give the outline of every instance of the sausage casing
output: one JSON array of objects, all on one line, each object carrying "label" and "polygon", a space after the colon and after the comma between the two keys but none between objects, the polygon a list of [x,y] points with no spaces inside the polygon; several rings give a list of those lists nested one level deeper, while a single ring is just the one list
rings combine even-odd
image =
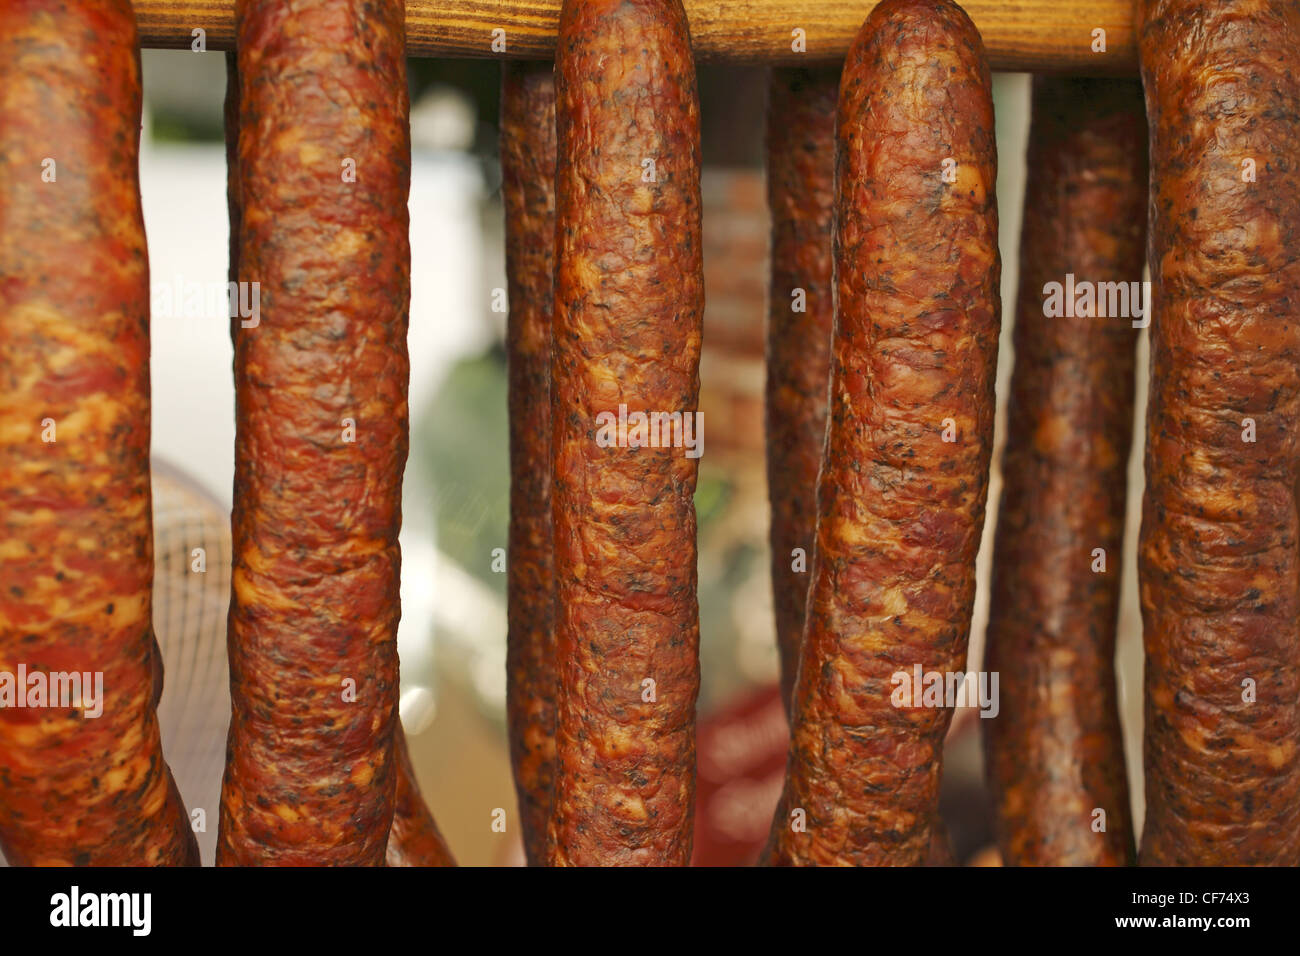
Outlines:
[{"label": "sausage casing", "polygon": [[[926,860],[938,799],[943,739],[952,715],[951,706],[895,707],[893,675],[913,671],[951,673],[963,671],[974,595],[974,567],[983,519],[993,427],[995,365],[1000,318],[995,145],[989,68],[978,32],[965,14],[948,0],[887,0],[873,10],[854,41],[844,69],[837,118],[835,276],[837,291],[827,445],[818,485],[818,527],[806,632],[792,710],[792,737],[785,789],[774,823],[768,860],[779,865],[922,865]],[[953,182],[944,182],[945,159],[953,160]]]},{"label": "sausage casing", "polygon": [[[0,312],[0,678],[0,706],[0,846],[11,865],[198,865],[198,851],[186,811],[163,757],[154,703],[161,683],[152,625],[153,558],[150,477],[150,364],[148,264],[138,181],[141,87],[135,17],[127,0],[75,5],[50,1],[6,4],[0,12]],[[35,696],[37,672],[68,678],[47,677],[46,694]]]},{"label": "sausage casing", "polygon": [[1150,250],[1154,306],[1139,574],[1145,645],[1144,739],[1146,815],[1138,862],[1156,865],[1300,864],[1300,556],[1297,552],[1297,442],[1300,438],[1300,329],[1294,309],[1300,298],[1300,117],[1300,6],[1281,0],[1147,0],[1140,5],[1140,58],[1149,120],[1152,178]]},{"label": "sausage casing", "polygon": [[543,864],[554,777],[555,667],[550,472],[550,377],[555,231],[555,93],[552,63],[507,63],[503,65],[500,146],[504,200],[509,311],[507,341],[510,430],[511,500],[508,566],[507,710],[512,765],[521,815],[526,858],[531,866]]},{"label": "sausage casing", "polygon": [[[1135,348],[1139,333],[1132,323],[1145,260],[1147,181],[1145,117],[1141,85],[1135,81],[1039,77],[1034,80],[1011,386],[985,668],[1000,674],[1000,705],[995,717],[980,720],[1002,858],[1006,865],[1123,865],[1133,862],[1133,837],[1114,664],[1126,498],[1126,477],[1134,414]],[[1101,290],[1103,282],[1125,284],[1101,304],[1057,315],[1044,298],[1049,282],[1073,289],[1067,275]]]},{"label": "sausage casing", "polygon": [[382,865],[394,810],[396,765],[394,757],[401,482],[408,444],[406,327],[409,298],[408,198],[410,159],[403,6],[400,0],[310,0],[289,6],[272,0],[240,0],[238,6],[240,281],[260,283],[258,323],[235,330],[236,468],[232,530],[234,557],[229,634],[232,709],[218,844],[219,865]]},{"label": "sausage casing", "polygon": [[[767,117],[767,172],[771,230],[771,280],[766,357],[767,373],[765,401],[767,470],[771,517],[771,570],[783,701],[788,711],[799,660],[810,577],[807,571],[816,525],[816,483],[824,446],[833,308],[832,235],[835,147],[835,116],[840,70],[780,68],[771,71]],[[795,548],[804,551],[803,571],[795,570]]]},{"label": "sausage casing", "polygon": [[[691,853],[695,767],[695,704],[699,684],[694,493],[698,461],[683,444],[698,401],[703,291],[700,222],[699,104],[686,19],[679,0],[571,0],[562,7],[556,67],[557,167],[557,258],[552,375],[552,490],[556,595],[556,781],[548,834],[548,861],[562,865],[686,865]],[[598,415],[619,415],[621,404],[630,413],[680,413],[680,447],[602,444]]]}]

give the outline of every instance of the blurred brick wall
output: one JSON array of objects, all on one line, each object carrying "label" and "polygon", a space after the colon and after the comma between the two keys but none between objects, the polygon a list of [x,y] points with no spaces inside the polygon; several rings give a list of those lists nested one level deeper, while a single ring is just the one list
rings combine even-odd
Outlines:
[{"label": "blurred brick wall", "polygon": [[706,167],[702,174],[703,252],[706,303],[701,368],[701,407],[706,425],[706,446],[711,454],[762,454],[764,366],[769,227],[764,174],[759,169]]}]

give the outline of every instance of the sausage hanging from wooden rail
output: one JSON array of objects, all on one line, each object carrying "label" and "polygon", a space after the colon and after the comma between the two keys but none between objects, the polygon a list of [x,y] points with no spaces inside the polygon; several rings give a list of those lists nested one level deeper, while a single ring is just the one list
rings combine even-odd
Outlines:
[{"label": "sausage hanging from wooden rail", "polygon": [[[421,795],[411,762],[405,737],[399,721],[395,724],[394,745],[396,769],[395,810],[385,855],[388,866],[455,866],[454,859]],[[229,256],[229,280],[238,282],[238,257],[240,228],[238,147],[239,125],[239,81],[236,55],[229,52],[226,56],[227,84],[224,108],[228,172],[227,195],[230,230]],[[241,320],[240,315],[232,315],[232,336],[237,336]]]},{"label": "sausage hanging from wooden rail", "polygon": [[[834,189],[835,119],[840,69],[776,69],[771,71],[767,115],[767,163],[769,207],[772,215],[770,288],[766,364],[766,455],[771,518],[771,571],[781,672],[782,697],[788,714],[802,640],[816,520],[816,482],[824,447],[833,311],[832,270],[832,201]],[[803,551],[803,569],[795,570],[795,548]]]},{"label": "sausage hanging from wooden rail", "polygon": [[1139,564],[1146,655],[1144,731],[1146,814],[1138,862],[1154,865],[1300,864],[1300,576],[1297,443],[1300,424],[1300,328],[1294,311],[1300,298],[1300,123],[1300,6],[1280,0],[1146,0],[1140,5],[1142,70],[1151,135],[1152,182],[1150,260],[1155,291],[1144,499]]},{"label": "sausage hanging from wooden rail", "polygon": [[508,568],[507,703],[510,746],[526,856],[530,866],[545,863],[546,831],[554,784],[556,683],[551,506],[551,445],[550,378],[555,232],[555,86],[551,62],[503,65],[500,140],[510,310],[507,335],[510,423],[511,498]]},{"label": "sausage hanging from wooden rail", "polygon": [[[771,70],[767,116],[767,169],[769,206],[772,215],[771,276],[766,364],[766,449],[771,521],[771,565],[783,701],[788,715],[799,661],[810,576],[806,573],[816,531],[816,483],[824,449],[833,311],[832,244],[836,109],[840,80],[840,68],[787,68]],[[946,831],[938,825],[932,835],[926,865],[947,866],[956,864]],[[803,549],[804,572],[794,570],[795,548]]]},{"label": "sausage hanging from wooden rail", "polygon": [[[135,21],[127,0],[85,4],[27,1],[0,8],[0,217],[0,569],[0,848],[11,865],[197,865],[200,858],[184,805],[163,758],[154,704],[157,654],[151,624],[153,562],[150,483],[149,282],[138,176],[141,88]],[[45,691],[37,699],[32,675],[47,674]]]},{"label": "sausage hanging from wooden rail", "polygon": [[218,843],[218,864],[382,865],[394,810],[400,495],[408,444],[406,324],[409,298],[408,198],[410,153],[402,7],[398,0],[314,0],[289,7],[273,0],[240,0],[238,24],[240,281],[259,284],[260,313],[235,331],[237,425],[230,644],[232,713]]},{"label": "sausage hanging from wooden rail", "polygon": [[449,867],[457,864],[421,794],[400,719],[395,717],[394,750],[397,764],[395,810],[386,850],[386,865],[393,867]]},{"label": "sausage hanging from wooden rail", "polygon": [[[985,670],[999,674],[1000,706],[996,716],[980,721],[1004,865],[1125,865],[1133,861],[1134,848],[1114,664],[1126,498],[1126,476],[1134,413],[1136,321],[1145,325],[1140,294],[1146,235],[1147,147],[1142,87],[1137,81],[1040,78],[1034,80],[1011,386]],[[1102,290],[1093,306],[1070,293],[1075,289],[1088,294]],[[1058,312],[1043,291],[1056,282]],[[1076,314],[1076,300],[1092,314]]]},{"label": "sausage hanging from wooden rail", "polygon": [[[828,440],[818,488],[819,519],[806,633],[793,705],[791,748],[785,790],[774,821],[768,859],[776,864],[924,864],[937,811],[942,744],[953,711],[951,706],[905,706],[896,674],[963,672],[974,594],[974,565],[983,519],[992,436],[997,339],[1000,320],[995,148],[990,76],[979,35],[964,12],[947,0],[885,0],[865,21],[845,65],[837,117],[836,230],[837,313],[833,345]],[[917,687],[909,700],[926,703]]]},{"label": "sausage hanging from wooden rail", "polygon": [[[556,69],[558,154],[556,276],[552,384],[554,557],[557,600],[556,784],[548,834],[548,860],[555,865],[630,864],[686,865],[690,859],[695,773],[695,704],[699,684],[694,493],[701,436],[697,416],[703,294],[700,221],[699,110],[687,25],[679,0],[570,0],[564,7]],[[650,436],[633,415],[677,415]]]},{"label": "sausage hanging from wooden rail", "polygon": [[[982,33],[992,67],[1001,70],[1136,76],[1136,48],[1132,0],[1087,0],[1081,3],[1058,0],[969,0],[963,5]],[[870,0],[757,0],[728,2],[685,0],[697,61],[778,62],[794,65],[842,60],[858,27],[873,5]],[[523,59],[550,59],[554,53],[562,0],[406,0],[408,44],[412,56],[508,56]],[[134,0],[146,45],[190,49],[195,26],[205,27],[207,49],[230,49],[234,36],[233,0]]]}]

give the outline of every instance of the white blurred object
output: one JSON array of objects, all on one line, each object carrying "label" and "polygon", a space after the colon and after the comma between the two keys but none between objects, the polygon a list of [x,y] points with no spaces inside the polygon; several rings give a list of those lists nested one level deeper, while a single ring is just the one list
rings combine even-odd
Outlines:
[{"label": "white blurred object", "polygon": [[398,630],[398,644],[401,669],[401,695],[399,709],[404,727],[411,736],[419,735],[432,724],[436,714],[435,663],[432,624],[437,606],[437,583],[435,579],[438,558],[432,537],[417,528],[403,528],[401,536],[402,563],[400,589],[402,615]]},{"label": "white blurred object", "polygon": [[412,106],[410,116],[412,144],[414,148],[441,151],[465,151],[472,146],[476,127],[476,112],[473,104],[464,92],[449,86],[437,85],[424,92]]},{"label": "white blurred object", "polygon": [[[184,292],[225,286],[228,264],[228,225],[225,193],[226,171],[224,149],[218,145],[152,145],[145,141],[141,159],[142,197],[149,253],[152,315],[151,329],[152,413],[153,448],[155,453],[180,465],[228,508],[231,500],[234,468],[234,396],[228,306],[214,310],[204,296],[187,310]],[[160,301],[180,287],[182,301],[165,304]]]},{"label": "white blurred object", "polygon": [[418,686],[402,692],[399,703],[399,713],[403,727],[409,737],[418,735],[431,726],[437,715],[437,703],[434,691],[429,687]]}]

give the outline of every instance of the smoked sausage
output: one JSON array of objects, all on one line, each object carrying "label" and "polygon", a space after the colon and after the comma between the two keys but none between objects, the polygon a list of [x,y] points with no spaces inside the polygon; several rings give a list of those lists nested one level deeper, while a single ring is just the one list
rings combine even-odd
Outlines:
[{"label": "smoked sausage", "polygon": [[550,454],[551,426],[550,392],[555,232],[555,93],[552,63],[507,63],[503,65],[500,146],[505,213],[506,259],[509,305],[507,340],[511,481],[508,575],[507,706],[511,759],[521,816],[524,845],[529,865],[543,865],[554,778],[555,744],[555,701],[554,586],[551,531]]},{"label": "smoked sausage", "polygon": [[[1133,427],[1137,322],[1145,324],[1140,295],[1146,236],[1147,144],[1141,84],[1135,81],[1039,77],[1034,80],[1014,344],[1015,351],[995,548],[985,669],[999,673],[1000,701],[996,716],[981,721],[1000,852],[1005,865],[1125,865],[1134,861],[1133,838],[1114,665],[1126,499],[1126,474]],[[1079,298],[1080,308],[1053,308],[1044,291],[1052,284],[1084,293],[1103,290],[1094,302]]]},{"label": "smoked sausage", "polygon": [[548,833],[548,862],[557,865],[686,865],[690,859],[695,777],[695,703],[699,686],[695,490],[701,435],[697,414],[703,297],[700,220],[700,159],[698,98],[687,24],[680,0],[566,0],[562,7],[556,60],[557,170],[556,282],[552,371],[552,496],[556,593],[556,780]]},{"label": "smoked sausage", "polygon": [[[816,526],[816,482],[824,445],[833,309],[832,274],[832,200],[834,191],[835,117],[840,71],[836,69],[779,68],[771,70],[766,133],[768,197],[771,216],[771,279],[766,354],[767,375],[765,398],[767,471],[771,519],[771,571],[783,700],[787,714],[798,665],[810,576],[806,572]],[[797,571],[795,549],[803,551],[803,560]]]},{"label": "smoked sausage", "polygon": [[0,104],[0,503],[0,847],[11,865],[198,865],[198,850],[184,805],[163,757],[154,703],[162,675],[151,624],[153,564],[150,478],[150,362],[148,265],[138,179],[141,85],[135,17],[128,1],[9,0],[0,10],[0,57],[4,94]]},{"label": "smoked sausage", "polygon": [[260,312],[253,325],[235,329],[236,465],[232,530],[234,556],[229,633],[232,708],[218,839],[218,865],[383,865],[394,809],[401,481],[408,448],[408,364],[406,338],[409,297],[408,199],[410,158],[403,4],[398,0],[305,0],[290,7],[276,0],[240,0],[236,8],[239,88],[239,280],[259,283]]},{"label": "smoked sausage", "polygon": [[[454,866],[454,860],[419,790],[404,735],[399,722],[395,724],[394,751],[397,763],[397,773],[394,816],[386,850],[386,864],[390,866]],[[239,225],[240,221],[238,184],[239,86],[237,55],[226,53],[227,83],[224,110],[227,151],[227,196],[230,230],[229,255],[229,280],[238,282]],[[236,335],[240,320],[232,315],[232,335]]]},{"label": "smoked sausage", "polygon": [[963,11],[948,0],[886,0],[873,10],[854,41],[844,68],[837,115],[835,262],[837,294],[826,449],[818,484],[818,525],[807,623],[792,711],[792,739],[784,792],[775,817],[767,860],[778,865],[924,865],[937,812],[943,738],[952,716],[952,701],[929,703],[920,692],[900,698],[899,675],[963,672],[974,596],[975,561],[983,520],[993,428],[995,365],[1000,318],[995,145],[989,68],[979,33]]},{"label": "smoked sausage", "polygon": [[392,867],[448,867],[456,865],[451,852],[421,794],[400,719],[395,719],[394,751],[397,763],[397,778],[394,814],[386,851],[386,865]]},{"label": "smoked sausage", "polygon": [[1144,498],[1138,562],[1145,645],[1144,739],[1146,814],[1138,862],[1151,865],[1300,865],[1300,562],[1296,489],[1300,474],[1300,327],[1295,310],[1300,298],[1300,116],[1300,7],[1286,0],[1145,0],[1140,5],[1140,61],[1150,128],[1152,184],[1149,256],[1154,290]]}]

